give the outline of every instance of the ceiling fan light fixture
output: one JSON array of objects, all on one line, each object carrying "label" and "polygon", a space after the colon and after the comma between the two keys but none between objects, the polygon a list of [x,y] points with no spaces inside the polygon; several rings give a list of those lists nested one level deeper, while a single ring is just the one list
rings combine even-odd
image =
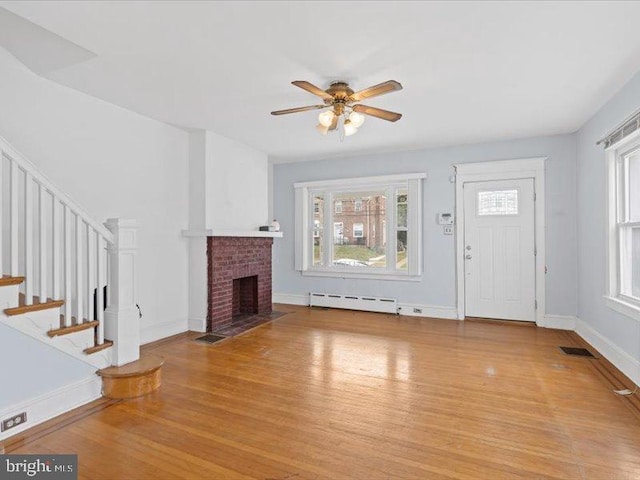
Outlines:
[{"label": "ceiling fan light fixture", "polygon": [[351,122],[348,118],[348,120],[346,120],[343,126],[345,136],[350,136],[356,133],[357,133],[358,129],[354,124],[355,123]]},{"label": "ceiling fan light fixture", "polygon": [[402,85],[394,80],[390,80],[355,92],[349,86],[347,82],[340,81],[331,83],[329,88],[324,90],[306,81],[294,81],[292,84],[322,99],[324,103],[320,104],[274,111],[270,113],[277,116],[314,110],[322,110],[318,117],[318,124],[315,129],[323,135],[327,135],[329,131],[337,131],[341,142],[345,137],[354,135],[363,124],[367,115],[371,116],[390,122],[397,122],[403,114],[361,104],[361,101],[403,89]]},{"label": "ceiling fan light fixture", "polygon": [[332,124],[335,117],[335,113],[331,110],[327,110],[327,111],[320,113],[318,117],[318,120],[320,124],[321,125],[328,128]]},{"label": "ceiling fan light fixture", "polygon": [[319,133],[323,135],[327,135],[329,127],[321,124],[316,125],[316,129]]},{"label": "ceiling fan light fixture", "polygon": [[349,120],[352,125],[357,128],[359,128],[363,124],[365,120],[365,116],[357,112],[353,111],[352,111],[349,116]]}]

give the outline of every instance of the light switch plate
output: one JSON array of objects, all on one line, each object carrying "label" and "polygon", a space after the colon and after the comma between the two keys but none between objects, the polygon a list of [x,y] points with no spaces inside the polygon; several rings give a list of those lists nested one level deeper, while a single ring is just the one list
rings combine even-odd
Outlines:
[{"label": "light switch plate", "polygon": [[447,235],[453,235],[453,226],[451,225],[445,225],[443,228],[444,234]]}]

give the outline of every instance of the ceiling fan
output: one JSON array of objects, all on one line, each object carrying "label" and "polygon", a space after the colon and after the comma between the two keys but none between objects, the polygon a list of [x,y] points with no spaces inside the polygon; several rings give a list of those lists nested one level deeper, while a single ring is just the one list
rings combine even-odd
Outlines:
[{"label": "ceiling fan", "polygon": [[341,118],[344,136],[353,135],[363,123],[366,115],[393,122],[401,118],[402,114],[360,104],[360,101],[402,89],[402,85],[393,79],[380,84],[355,92],[349,86],[347,82],[339,81],[331,83],[329,88],[324,90],[306,81],[293,81],[292,84],[322,98],[324,104],[280,110],[271,112],[272,115],[281,115],[302,112],[311,110],[331,108],[319,114],[319,124],[316,128],[319,132],[325,135],[330,131],[338,130]]}]

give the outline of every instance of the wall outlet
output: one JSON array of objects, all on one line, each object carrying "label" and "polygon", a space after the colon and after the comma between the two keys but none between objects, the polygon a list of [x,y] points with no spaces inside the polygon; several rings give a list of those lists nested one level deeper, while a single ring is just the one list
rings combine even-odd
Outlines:
[{"label": "wall outlet", "polygon": [[26,422],[27,418],[26,411],[16,415],[12,417],[6,419],[2,421],[0,431],[4,432],[9,429],[16,427]]},{"label": "wall outlet", "polygon": [[413,313],[417,313],[421,314],[422,313],[422,309],[420,308],[413,308]]}]

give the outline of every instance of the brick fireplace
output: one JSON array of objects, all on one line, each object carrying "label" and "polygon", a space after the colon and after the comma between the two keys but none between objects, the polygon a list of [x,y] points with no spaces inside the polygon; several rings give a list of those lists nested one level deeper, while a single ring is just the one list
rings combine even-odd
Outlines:
[{"label": "brick fireplace", "polygon": [[273,238],[257,237],[226,237],[212,236],[207,238],[208,280],[207,332],[223,326],[230,324],[236,315],[271,313],[272,309],[272,250]]}]

